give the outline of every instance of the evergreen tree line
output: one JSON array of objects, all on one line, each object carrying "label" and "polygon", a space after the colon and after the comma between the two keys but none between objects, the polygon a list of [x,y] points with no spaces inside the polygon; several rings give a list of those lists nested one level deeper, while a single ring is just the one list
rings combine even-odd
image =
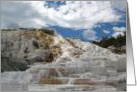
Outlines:
[{"label": "evergreen tree line", "polygon": [[104,48],[106,48],[110,46],[115,46],[113,47],[120,48],[122,46],[126,46],[126,32],[124,32],[124,36],[120,35],[115,38],[116,37],[105,37],[100,41],[99,42],[95,41],[91,42],[93,43],[100,46]]}]

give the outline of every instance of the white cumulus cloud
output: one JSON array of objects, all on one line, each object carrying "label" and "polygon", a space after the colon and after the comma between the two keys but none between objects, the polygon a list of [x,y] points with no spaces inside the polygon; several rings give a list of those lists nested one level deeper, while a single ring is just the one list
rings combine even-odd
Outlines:
[{"label": "white cumulus cloud", "polygon": [[66,4],[64,5],[59,6],[57,10],[51,7],[52,8],[45,6],[44,7],[45,3],[44,1],[2,1],[1,4],[1,24],[2,28],[7,27],[21,27],[23,26],[30,27],[37,26],[35,27],[52,26],[58,26],[70,28],[79,29],[87,29],[91,28],[92,29],[97,23],[110,22],[114,22],[119,20],[121,16],[116,14],[114,11],[114,10],[110,1],[66,1]]},{"label": "white cumulus cloud", "polygon": [[104,33],[109,34],[110,32],[111,31],[105,30],[103,30]]},{"label": "white cumulus cloud", "polygon": [[122,32],[115,32],[112,36],[116,38],[120,35],[123,36],[124,36],[124,33]]},{"label": "white cumulus cloud", "polygon": [[96,40],[97,39],[96,32],[92,30],[85,30],[83,34],[84,38],[90,40]]},{"label": "white cumulus cloud", "polygon": [[126,31],[126,28],[124,27],[113,27],[113,30],[117,32],[122,32]]},{"label": "white cumulus cloud", "polygon": [[113,27],[114,33],[112,36],[114,37],[118,37],[119,35],[124,36],[125,35],[124,32],[126,32],[126,27]]},{"label": "white cumulus cloud", "polygon": [[119,1],[121,2],[117,1],[112,1],[111,4],[113,8],[123,12],[123,11],[126,12],[127,4],[126,2],[128,1]]}]

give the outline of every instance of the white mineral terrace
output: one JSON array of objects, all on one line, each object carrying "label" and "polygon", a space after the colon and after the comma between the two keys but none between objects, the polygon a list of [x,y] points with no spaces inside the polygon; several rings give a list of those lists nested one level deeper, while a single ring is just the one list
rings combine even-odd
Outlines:
[{"label": "white mineral terrace", "polygon": [[[77,57],[78,58],[74,57],[74,53],[78,52],[79,54],[80,52],[78,49],[73,47],[66,42],[60,37],[56,37],[55,40],[55,44],[59,44],[59,40],[64,41],[64,44],[60,44],[63,52],[61,56],[57,58],[57,60],[49,64],[35,64],[25,71],[24,72],[18,71],[3,72],[1,75],[1,89],[4,91],[58,91],[68,91],[66,90],[75,91],[93,91],[91,90],[98,91],[108,91],[125,90],[126,86],[126,55],[119,55],[115,54],[108,50],[95,45],[87,42],[83,42],[78,40],[72,40],[78,48],[82,49],[81,54]],[[57,80],[61,82],[57,84],[51,83],[40,83],[39,81],[44,78],[52,78]]]}]

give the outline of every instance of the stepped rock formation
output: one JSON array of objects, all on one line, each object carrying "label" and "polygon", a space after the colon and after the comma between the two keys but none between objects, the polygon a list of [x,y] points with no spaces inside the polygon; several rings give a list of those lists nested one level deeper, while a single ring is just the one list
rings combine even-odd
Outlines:
[{"label": "stepped rock formation", "polygon": [[[53,45],[53,36],[46,33],[43,32],[45,31],[37,30],[33,30],[29,31],[2,31],[1,34],[1,40],[2,46],[1,44],[2,66],[2,72],[5,71],[25,71],[28,67],[30,65],[37,62],[52,62],[52,60],[59,54],[55,51],[56,49]],[[54,54],[54,57],[53,56]]]},{"label": "stepped rock formation", "polygon": [[117,90],[122,91],[126,90],[126,55],[124,54],[121,55],[112,53],[110,50],[102,48],[98,46],[88,42],[84,42],[78,39],[66,39],[58,34],[50,34],[39,30],[27,31],[2,31],[2,58],[2,74],[1,76],[2,90],[7,90],[7,91],[11,90],[15,91],[18,90],[22,91],[26,90],[33,91],[70,91],[68,90],[75,91],[113,91]]}]

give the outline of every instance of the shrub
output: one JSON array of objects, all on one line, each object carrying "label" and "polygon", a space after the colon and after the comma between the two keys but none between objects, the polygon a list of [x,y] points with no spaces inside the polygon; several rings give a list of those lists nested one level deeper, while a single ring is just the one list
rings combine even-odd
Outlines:
[{"label": "shrub", "polygon": [[99,42],[95,41],[91,42],[93,43],[100,46],[104,48],[109,48],[107,47],[112,46],[116,49],[112,49],[112,52],[119,54],[121,54],[126,53],[126,49],[121,49],[122,46],[126,46],[126,33],[124,33],[125,35],[124,36],[120,35],[116,38],[112,37],[108,38],[110,37],[105,37],[100,41]]},{"label": "shrub", "polygon": [[105,37],[100,41],[99,42],[95,41],[91,42],[102,47],[106,48],[110,46],[119,47],[126,45],[126,35],[122,36],[120,35],[116,38],[112,37],[108,38],[110,37]]}]

